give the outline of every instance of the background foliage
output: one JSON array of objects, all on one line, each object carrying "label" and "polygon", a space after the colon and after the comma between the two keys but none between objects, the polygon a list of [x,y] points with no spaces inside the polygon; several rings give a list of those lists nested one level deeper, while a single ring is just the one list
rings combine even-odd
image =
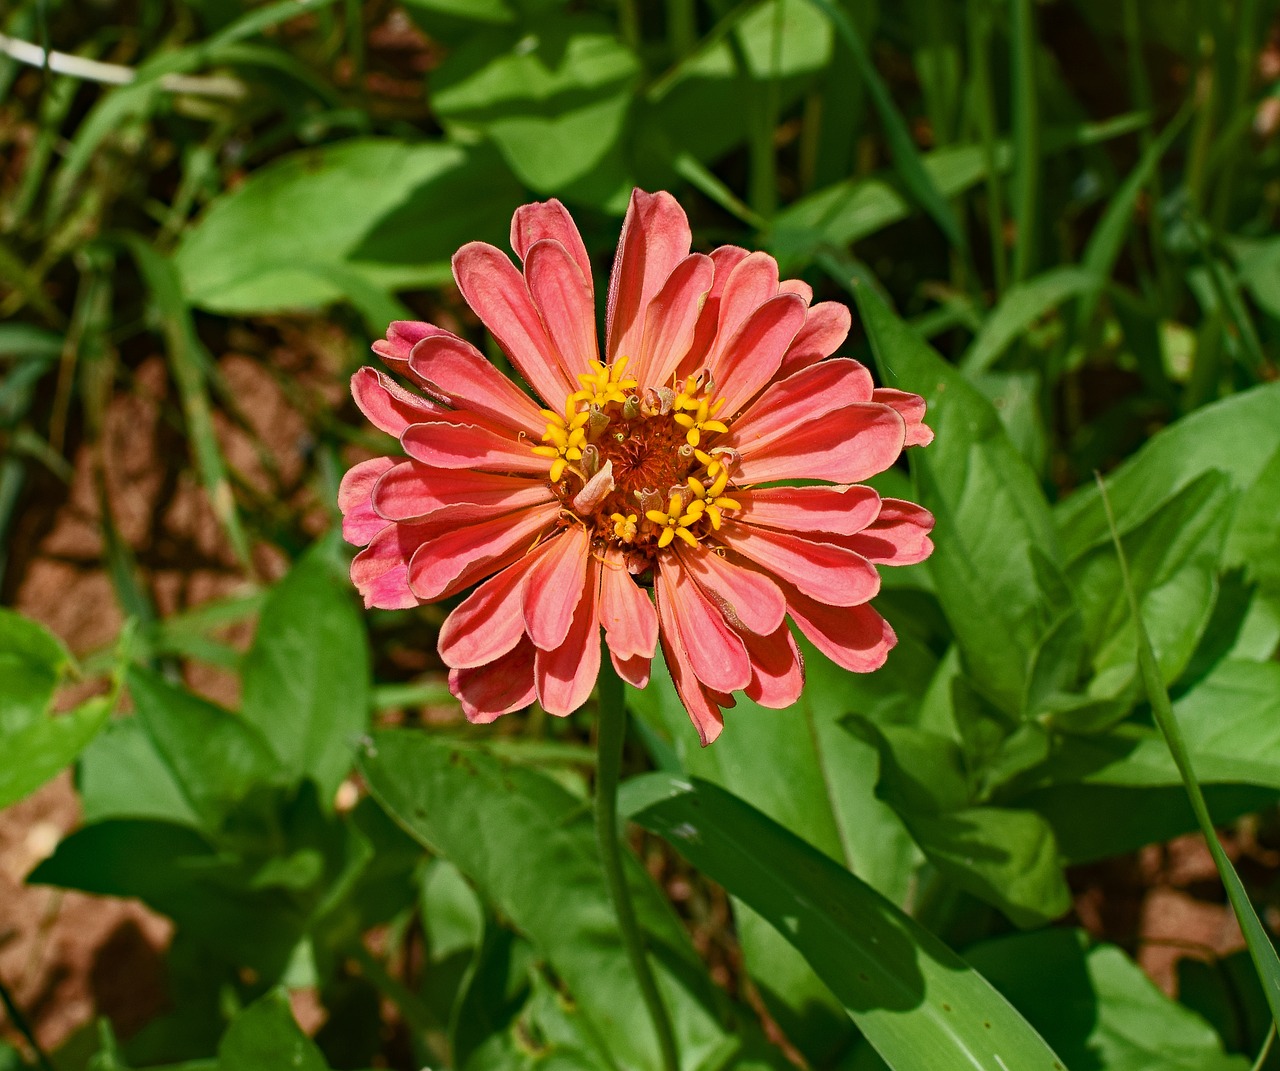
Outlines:
[{"label": "background foliage", "polygon": [[[57,1068],[652,1068],[657,1051],[616,938],[589,831],[591,711],[561,723],[536,711],[472,733],[444,689],[433,643],[442,610],[358,613],[332,529],[336,481],[350,462],[386,447],[334,393],[392,318],[436,319],[484,342],[449,280],[448,257],[464,240],[502,240],[516,204],[555,195],[571,206],[603,277],[630,187],[670,188],[691,211],[697,248],[728,241],[771,250],[785,270],[858,309],[847,352],[929,401],[936,443],[878,481],[938,516],[937,553],[924,565],[890,572],[880,603],[902,640],[883,672],[856,678],[807,650],[808,687],[798,708],[779,714],[740,700],[719,743],[702,751],[666,678],[628,699],[637,715],[625,809],[645,834],[632,879],[686,1067],[955,1068],[962,1052],[978,1067],[1247,1069],[1269,1026],[1262,988],[1237,958],[1185,977],[1179,1004],[1151,985],[1127,953],[1080,930],[1067,869],[1190,832],[1196,823],[1150,704],[1094,469],[1103,469],[1158,669],[1215,818],[1273,843],[1280,776],[1280,387],[1275,383],[1280,337],[1280,33],[1272,0],[908,0],[619,0],[382,0],[85,4],[26,1],[7,6],[4,35],[132,69],[129,84],[109,85],[0,58],[0,593],[17,606],[55,506],[82,475],[124,630],[76,657],[31,618],[0,611],[0,808],[16,803],[73,762],[82,822],[27,880],[142,902],[173,921],[165,1011],[121,1041],[106,1018],[47,1056]],[[114,491],[110,407],[144,393],[152,355],[163,354],[167,488],[199,487],[197,529],[237,582],[211,601],[167,599],[156,577],[157,546],[130,536],[128,505]],[[248,410],[269,386],[303,419],[284,463]],[[0,1068],[36,1066],[16,1004]],[[312,993],[324,1024],[308,1039],[284,997]],[[1265,920],[1276,906],[1274,875],[1251,890]],[[254,363],[248,383],[230,379],[230,351]],[[321,353],[301,377],[282,351]],[[219,670],[221,706],[196,682]]]}]

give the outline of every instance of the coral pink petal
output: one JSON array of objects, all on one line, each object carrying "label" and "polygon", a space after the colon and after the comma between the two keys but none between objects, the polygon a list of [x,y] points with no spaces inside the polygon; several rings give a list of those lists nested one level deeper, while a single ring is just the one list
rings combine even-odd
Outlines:
[{"label": "coral pink petal", "polygon": [[569,252],[559,241],[544,239],[533,244],[525,261],[525,276],[530,294],[565,368],[574,379],[580,374],[590,374],[590,361],[598,360],[594,299],[589,275],[585,277]]},{"label": "coral pink petal", "polygon": [[419,600],[409,587],[407,566],[411,557],[431,533],[419,526],[403,525],[386,525],[353,560],[350,572],[352,581],[363,597],[366,608],[401,609],[417,606]]},{"label": "coral pink petal", "polygon": [[870,401],[873,389],[871,375],[859,362],[847,359],[833,359],[805,369],[771,385],[735,421],[728,436],[720,442],[743,451],[792,433],[795,429],[828,413],[852,403]]},{"label": "coral pink petal", "polygon": [[548,540],[550,545],[530,573],[524,588],[522,610],[526,632],[537,647],[543,650],[552,650],[563,644],[573,622],[575,610],[583,598],[591,553],[590,540],[584,527],[575,525]]},{"label": "coral pink petal", "polygon": [[918,395],[889,388],[879,388],[874,391],[872,400],[878,403],[890,405],[902,415],[907,426],[906,446],[927,445],[933,441],[934,435],[932,430],[923,424],[926,407],[924,399]]},{"label": "coral pink petal", "polygon": [[621,552],[614,548],[606,552],[600,571],[601,579],[599,614],[609,648],[616,658],[628,660],[638,656],[647,661],[653,657],[657,647],[658,631],[657,615],[649,595],[634,580],[625,567]]},{"label": "coral pink petal", "polygon": [[[721,294],[718,309],[717,334],[707,362],[714,366],[726,347],[758,308],[779,294],[779,276],[777,262],[768,254],[757,250],[740,260],[730,271]],[[801,306],[808,304],[801,298]]]},{"label": "coral pink petal", "polygon": [[890,407],[871,403],[858,403],[806,422],[786,436],[777,438],[765,445],[740,446],[743,457],[734,477],[744,483],[757,483],[791,479],[817,479],[843,483],[856,483],[889,468],[902,452],[906,427],[900,415]]},{"label": "coral pink petal", "polygon": [[455,335],[442,331],[416,345],[409,359],[409,370],[427,391],[454,409],[472,412],[506,428],[539,438],[545,427],[545,420],[532,400],[475,348]]},{"label": "coral pink petal", "polygon": [[784,357],[779,375],[786,377],[831,355],[846,339],[851,327],[851,314],[846,306],[837,302],[822,302],[809,308],[804,325],[793,341]]},{"label": "coral pink petal", "polygon": [[829,543],[812,541],[793,535],[733,522],[724,526],[718,534],[721,541],[730,549],[760,566],[775,576],[793,584],[805,593],[833,605],[852,606],[866,602],[878,593],[880,580],[875,567],[852,551]]},{"label": "coral pink petal", "polygon": [[674,614],[659,596],[658,611],[662,623],[661,644],[666,664],[676,690],[698,734],[701,745],[705,747],[714,741],[723,729],[723,717],[720,707],[712,694],[697,678],[675,626]]},{"label": "coral pink petal", "polygon": [[709,360],[717,398],[724,400],[723,415],[733,415],[774,379],[784,354],[804,322],[805,308],[802,299],[795,295],[782,295],[771,299],[760,306],[747,318],[728,345]]},{"label": "coral pink petal", "polygon": [[601,655],[596,593],[598,587],[597,562],[591,557],[588,566],[584,597],[579,600],[568,633],[563,642],[553,650],[537,649],[535,664],[535,680],[538,699],[547,712],[557,716],[566,716],[587,702],[598,677]]},{"label": "coral pink petal", "polygon": [[894,630],[877,611],[868,605],[849,607],[832,607],[790,588],[787,592],[789,614],[807,638],[834,663],[853,672],[870,672],[880,668],[897,640]]},{"label": "coral pink petal", "polygon": [[796,279],[782,280],[778,287],[778,293],[794,293],[802,297],[808,305],[812,303],[814,294],[811,286],[802,280]]},{"label": "coral pink petal", "polygon": [[457,592],[468,585],[524,556],[535,544],[543,532],[554,522],[559,510],[557,503],[471,525],[432,530],[409,560],[409,584],[420,601],[429,603]]},{"label": "coral pink petal", "polygon": [[773,709],[783,709],[792,705],[799,699],[804,685],[804,666],[801,654],[789,629],[783,624],[770,636],[744,635],[753,670],[752,679],[744,690],[748,697],[762,706]]},{"label": "coral pink petal", "polygon": [[518,561],[497,573],[482,584],[449,614],[440,630],[438,648],[442,660],[451,668],[473,668],[486,665],[515,648],[525,634],[521,609],[524,584],[529,571],[539,561],[536,550],[532,555]]},{"label": "coral pink petal", "polygon": [[536,696],[534,679],[535,649],[531,643],[525,640],[489,665],[473,668],[451,669],[448,680],[450,691],[458,698],[468,721],[478,724],[489,724],[504,714],[529,706]]},{"label": "coral pink petal", "polygon": [[872,562],[897,566],[916,564],[931,555],[933,545],[929,537],[935,520],[929,511],[913,503],[895,499],[885,499],[878,517],[867,529],[850,539],[846,545]]},{"label": "coral pink petal", "polygon": [[637,357],[626,371],[637,378],[641,387],[668,384],[690,348],[702,303],[712,284],[715,269],[709,256],[701,254],[691,254],[679,263],[647,307],[642,338]]},{"label": "coral pink petal", "polygon": [[874,489],[864,485],[837,485],[796,487],[782,486],[734,492],[734,497],[744,506],[740,519],[756,525],[796,532],[817,532],[851,535],[861,531],[877,519],[880,509],[880,497]]},{"label": "coral pink petal", "polygon": [[454,276],[467,303],[483,322],[523,377],[552,410],[560,410],[567,395],[578,389],[578,385],[565,368],[538,314],[521,273],[501,251],[487,243],[473,242],[461,247],[452,259]]},{"label": "coral pink petal", "polygon": [[344,539],[350,544],[363,547],[367,545],[388,522],[374,511],[372,500],[374,487],[381,476],[397,464],[394,458],[380,457],[361,462],[351,468],[342,478],[338,494],[338,504],[343,517],[342,529]]},{"label": "coral pink petal", "polygon": [[618,674],[625,682],[638,689],[647,687],[651,674],[651,658],[638,655],[628,658],[620,658],[611,648],[609,652],[611,662]]},{"label": "coral pink petal", "polygon": [[663,192],[652,194],[636,189],[632,193],[610,279],[606,319],[607,357],[609,363],[624,355],[635,359],[641,345],[647,307],[675,268],[690,252],[692,237],[685,212],[670,194]]},{"label": "coral pink petal", "polygon": [[375,341],[372,345],[372,350],[397,372],[409,375],[408,362],[413,346],[422,339],[435,334],[448,333],[432,324],[414,321],[394,321],[389,325],[385,339]]},{"label": "coral pink petal", "polygon": [[549,466],[548,460],[532,453],[529,444],[520,442],[507,431],[471,414],[458,412],[427,422],[412,425],[401,435],[401,444],[409,456],[427,465],[453,469],[474,469],[490,472],[524,473],[546,477]]},{"label": "coral pink petal", "polygon": [[757,569],[732,562],[700,544],[697,548],[681,545],[675,549],[685,567],[728,623],[738,630],[765,635],[773,633],[780,625],[785,614],[785,599],[777,584]]},{"label": "coral pink petal", "polygon": [[728,280],[736,266],[749,255],[748,251],[740,247],[727,245],[718,247],[710,253],[714,271],[713,281],[697,320],[693,341],[684,362],[679,371],[682,377],[700,370],[715,340],[719,326],[719,313],[721,298]]},{"label": "coral pink petal", "polygon": [[447,515],[460,523],[467,523],[458,507],[472,506],[477,519],[485,513],[508,512],[553,501],[554,494],[546,482],[481,472],[438,469],[410,460],[398,464],[383,473],[372,491],[372,507],[384,521],[412,522]]},{"label": "coral pink petal", "polygon": [[659,601],[667,603],[682,645],[688,656],[689,663],[698,679],[713,690],[727,693],[745,687],[751,676],[750,664],[743,641],[728,625],[720,612],[705,595],[677,557],[669,556],[660,561],[655,571],[655,588],[659,594]]},{"label": "coral pink petal", "polygon": [[532,246],[540,240],[547,239],[559,242],[570,254],[588,285],[592,288],[592,269],[589,257],[579,231],[566,208],[559,200],[553,198],[545,202],[528,204],[517,208],[513,216],[510,235],[511,246],[522,261],[526,259]]},{"label": "coral pink petal", "polygon": [[353,375],[351,382],[352,395],[362,413],[379,429],[398,438],[407,427],[422,420],[437,417],[447,411],[433,400],[420,397],[399,386],[386,374],[374,368],[365,366]]}]

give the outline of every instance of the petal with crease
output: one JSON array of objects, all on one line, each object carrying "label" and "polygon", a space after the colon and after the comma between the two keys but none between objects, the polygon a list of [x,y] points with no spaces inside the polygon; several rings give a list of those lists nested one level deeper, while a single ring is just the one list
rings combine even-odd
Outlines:
[{"label": "petal with crease", "polygon": [[705,747],[714,741],[723,729],[723,715],[715,697],[697,678],[675,626],[673,611],[659,595],[657,606],[662,625],[661,643],[665,661],[678,695],[683,703],[698,734],[701,745]]},{"label": "petal with crease", "polygon": [[737,246],[726,245],[718,247],[709,254],[713,264],[714,274],[711,288],[704,302],[696,323],[693,341],[678,374],[682,377],[700,370],[715,340],[719,325],[719,308],[724,289],[734,268],[749,255],[747,250]]},{"label": "petal with crease", "polygon": [[351,468],[342,478],[338,495],[338,504],[343,517],[342,531],[344,539],[350,544],[363,547],[388,523],[374,511],[372,499],[374,488],[381,476],[397,464],[394,458],[380,457],[361,462]]},{"label": "petal with crease", "polygon": [[458,592],[468,585],[524,556],[535,545],[546,528],[554,522],[559,506],[553,505],[531,509],[522,514],[507,515],[474,525],[433,530],[414,552],[409,562],[409,584],[421,602],[428,603]]},{"label": "petal with crease", "polygon": [[539,559],[537,552],[502,570],[482,584],[450,613],[441,627],[438,648],[442,660],[454,669],[479,667],[494,661],[514,648],[524,636],[523,618],[521,612],[524,584],[530,570]]},{"label": "petal with crease", "polygon": [[428,392],[454,409],[470,411],[502,426],[538,438],[546,425],[533,401],[474,347],[451,333],[442,332],[426,339],[414,347],[409,360],[409,369]]},{"label": "petal with crease", "polygon": [[736,491],[733,496],[742,503],[743,511],[739,519],[752,524],[794,532],[816,532],[851,535],[863,530],[877,518],[880,510],[880,498],[877,492],[867,485],[849,485],[789,487],[785,486]]},{"label": "petal with crease", "polygon": [[552,198],[545,202],[528,204],[517,208],[513,216],[510,235],[510,245],[522,261],[526,259],[529,251],[536,242],[547,238],[559,242],[571,255],[589,286],[592,286],[592,269],[589,257],[579,231],[567,210],[559,200]]},{"label": "petal with crease", "polygon": [[409,459],[383,471],[372,491],[372,507],[383,521],[414,522],[445,516],[462,517],[457,507],[470,506],[480,515],[484,512],[507,512],[549,502],[555,497],[546,481],[476,471],[439,469]]},{"label": "petal with crease", "polygon": [[794,294],[775,297],[761,305],[746,319],[725,348],[707,361],[714,379],[717,398],[724,401],[724,414],[734,414],[767,385],[777,372],[787,348],[803,324],[806,307],[801,298]]},{"label": "petal with crease", "polygon": [[804,325],[785,354],[779,375],[784,378],[829,356],[846,340],[851,327],[851,313],[846,306],[838,302],[822,302],[809,308]]},{"label": "petal with crease", "polygon": [[453,257],[454,277],[467,303],[482,321],[523,377],[552,410],[561,410],[565,398],[578,386],[564,367],[531,299],[522,274],[500,250],[486,243],[472,242],[462,247]]},{"label": "petal with crease", "polygon": [[596,593],[598,588],[597,561],[589,559],[584,596],[578,602],[569,631],[563,642],[552,651],[537,649],[535,663],[535,682],[539,701],[549,714],[565,716],[587,703],[599,674],[601,653]]},{"label": "petal with crease", "polygon": [[804,668],[803,659],[790,631],[784,624],[769,636],[743,635],[752,664],[752,679],[744,690],[748,697],[762,706],[772,709],[783,709],[792,705],[799,699],[804,683]]},{"label": "petal with crease", "polygon": [[634,375],[642,386],[668,383],[690,348],[703,299],[712,285],[714,268],[711,258],[701,254],[691,254],[679,263],[647,307],[642,338],[637,359],[626,371]]},{"label": "petal with crease", "polygon": [[615,548],[607,550],[600,569],[601,581],[599,616],[606,635],[606,641],[615,658],[628,659],[638,656],[650,660],[656,651],[658,633],[657,615],[650,597],[632,578],[625,566],[621,552]]},{"label": "petal with crease", "polygon": [[855,360],[831,359],[771,384],[737,419],[722,443],[743,451],[785,435],[806,423],[852,403],[871,401],[872,380],[865,367]]},{"label": "petal with crease", "polygon": [[[779,277],[777,264],[773,257],[764,252],[757,251],[751,253],[736,263],[730,271],[719,300],[717,330],[716,336],[708,357],[708,364],[714,366],[729,343],[759,307],[779,295]],[[801,298],[802,306],[807,303]]]},{"label": "petal with crease", "polygon": [[407,568],[409,561],[428,536],[428,532],[418,526],[389,524],[374,536],[367,547],[354,556],[351,567],[351,580],[364,598],[366,608],[402,609],[416,606],[419,600],[409,587]]},{"label": "petal with crease", "polygon": [[878,612],[868,605],[849,607],[833,607],[808,597],[793,588],[787,588],[789,614],[803,633],[821,652],[838,665],[852,672],[872,672],[884,664],[890,650],[897,642],[893,629]]},{"label": "petal with crease", "polygon": [[589,277],[585,278],[569,251],[558,241],[543,239],[532,245],[525,260],[525,276],[531,297],[566,370],[576,380],[577,375],[591,373],[590,362],[598,359],[594,299]]},{"label": "petal with crease", "polygon": [[670,194],[663,192],[652,194],[636,189],[632,193],[610,279],[606,316],[607,360],[610,364],[620,356],[635,357],[641,344],[647,307],[675,268],[690,252],[692,237],[685,212]]},{"label": "petal with crease", "polygon": [[413,394],[398,385],[386,374],[374,368],[365,366],[356,372],[351,381],[352,395],[362,413],[379,429],[398,438],[408,426],[423,420],[436,417],[446,412],[442,406],[431,400]]},{"label": "petal with crease", "polygon": [[661,561],[655,571],[655,589],[668,605],[683,648],[687,652],[689,663],[698,679],[713,690],[727,693],[745,687],[751,676],[750,665],[742,639],[729,627],[721,613],[707,598],[677,557],[669,556]]},{"label": "petal with crease", "polygon": [[842,483],[857,483],[889,468],[902,452],[906,428],[900,415],[890,407],[871,403],[857,403],[803,424],[788,435],[776,438],[766,445],[755,444],[741,448],[743,457],[735,476],[744,483],[759,483],[790,479],[816,479]]},{"label": "petal with crease", "polygon": [[450,692],[458,698],[469,721],[478,724],[489,724],[504,714],[526,707],[532,703],[536,695],[534,680],[535,648],[526,639],[491,665],[474,668],[451,669],[448,677]]},{"label": "petal with crease", "polygon": [[702,545],[695,548],[681,544],[676,550],[683,564],[701,589],[731,626],[741,631],[769,635],[779,627],[785,614],[785,599],[777,584],[757,569],[730,561]]},{"label": "petal with crease", "polygon": [[584,527],[575,525],[548,541],[549,545],[530,573],[524,589],[522,609],[526,632],[537,647],[543,650],[552,650],[563,644],[573,622],[575,610],[583,598],[590,557],[590,541]]},{"label": "petal with crease", "polygon": [[793,584],[805,593],[833,605],[852,606],[866,602],[878,593],[880,580],[875,567],[852,551],[829,543],[812,541],[790,534],[738,523],[724,525],[718,537],[730,549],[755,563],[779,579]]},{"label": "petal with crease", "polygon": [[907,427],[906,446],[927,445],[933,441],[934,435],[933,431],[923,423],[926,407],[924,399],[918,395],[889,388],[879,388],[874,391],[872,400],[878,403],[890,405],[902,415]]},{"label": "petal with crease", "polygon": [[848,547],[874,563],[901,566],[916,564],[927,558],[932,553],[933,545],[929,537],[934,525],[934,518],[929,511],[913,503],[896,499],[885,499],[879,515],[874,523],[848,541]]},{"label": "petal with crease", "polygon": [[477,469],[482,471],[544,475],[548,472],[548,460],[532,453],[529,445],[518,441],[508,432],[469,413],[451,413],[446,416],[410,426],[401,436],[401,444],[409,456],[425,464],[452,469]]}]

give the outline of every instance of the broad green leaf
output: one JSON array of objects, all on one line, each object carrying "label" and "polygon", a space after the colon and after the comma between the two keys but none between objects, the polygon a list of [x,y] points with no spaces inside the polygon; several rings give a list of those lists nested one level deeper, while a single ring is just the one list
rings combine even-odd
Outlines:
[{"label": "broad green leaf", "polygon": [[752,905],[797,947],[844,1005],[861,1031],[894,1071],[950,1071],[961,1066],[979,1071],[1064,1071],[1064,1066],[1030,1025],[978,974],[934,937],[855,876],[736,797],[705,782],[685,782],[654,773],[624,785],[624,806],[631,819],[665,838],[700,871]]},{"label": "broad green leaf", "polygon": [[930,446],[910,452],[919,501],[934,513],[940,534],[928,563],[938,596],[976,686],[1010,715],[1020,710],[1033,653],[1050,622],[1044,619],[1041,572],[1051,571],[1059,555],[1050,512],[1035,476],[1011,442],[991,404],[891,311],[871,286],[863,283],[852,289],[883,379],[890,385],[921,394],[929,405],[928,420],[937,437]]},{"label": "broad green leaf", "polygon": [[104,896],[139,898],[151,908],[172,918],[180,929],[197,938],[216,962],[251,966],[266,983],[280,976],[304,929],[306,917],[297,900],[282,888],[252,889],[256,868],[233,856],[216,852],[202,834],[187,826],[147,819],[111,819],[78,829],[60,842],[52,856],[38,865],[27,880],[32,883],[54,885]]},{"label": "broad green leaf", "polygon": [[1235,239],[1230,243],[1236,256],[1238,276],[1258,305],[1273,318],[1280,319],[1280,239],[1270,238],[1261,240],[1249,240]]},{"label": "broad green leaf", "polygon": [[[460,749],[420,732],[376,732],[361,757],[361,769],[374,796],[413,835],[457,866],[517,929],[533,942],[564,983],[591,1028],[598,1050],[623,1067],[657,1067],[658,1046],[635,981],[617,937],[617,925],[596,852],[590,810],[548,777],[527,768],[506,765],[475,749]],[[751,1037],[747,1022],[724,1022],[722,1001],[711,989],[703,968],[666,901],[633,859],[627,861],[637,917],[645,932],[658,985],[672,1019],[683,1066],[692,1070],[713,1053],[732,1054],[735,1031]],[[745,1039],[741,1044],[750,1051],[757,1043]]]},{"label": "broad green leaf", "polygon": [[0,732],[0,744],[4,757],[0,765],[0,810],[27,795],[69,765],[109,720],[116,698],[112,696],[90,700],[73,711],[60,715],[40,714],[36,719],[15,732]]},{"label": "broad green leaf", "polygon": [[36,720],[48,706],[61,675],[70,663],[70,656],[59,640],[38,623],[11,610],[0,608],[0,737],[19,731]]},{"label": "broad green leaf", "polygon": [[1223,1052],[1222,1042],[1210,1025],[1193,1012],[1165,996],[1124,952],[1110,944],[1090,947],[1087,936],[1079,931],[1057,929],[996,939],[966,949],[965,958],[1003,992],[1071,1066],[1104,1068],[1112,1071],[1248,1071],[1249,1060]]},{"label": "broad green leaf", "polygon": [[243,665],[243,717],[265,737],[288,774],[296,780],[306,777],[314,781],[326,806],[353,763],[355,743],[368,725],[370,698],[370,665],[364,626],[344,578],[338,576],[328,541],[314,546],[270,594],[261,613],[254,641]]},{"label": "broad green leaf", "polygon": [[209,833],[217,832],[231,808],[257,786],[267,784],[279,770],[276,758],[263,736],[247,721],[163,680],[152,672],[135,667],[128,675],[128,686],[140,721],[202,825]]},{"label": "broad green leaf", "polygon": [[[1242,491],[1255,483],[1280,446],[1280,424],[1275,415],[1280,409],[1280,383],[1272,383],[1239,393],[1191,413],[1158,433],[1141,449],[1107,477],[1116,512],[1117,526],[1123,535],[1198,476],[1212,468],[1226,474],[1233,489]],[[1108,542],[1106,518],[1096,487],[1086,485],[1055,506],[1054,515],[1066,562],[1071,562],[1093,548]]]},{"label": "broad green leaf", "polygon": [[514,174],[531,189],[543,193],[570,194],[587,179],[603,201],[616,191],[607,185],[626,186],[625,172],[617,151],[630,107],[634,83],[641,70],[638,62],[603,19],[581,16],[542,21],[510,31],[479,34],[453,52],[432,76],[431,102],[439,117],[464,140],[481,132],[491,138]]},{"label": "broad green leaf", "polygon": [[231,1023],[219,1046],[218,1065],[221,1071],[329,1071],[329,1066],[318,1048],[301,1030],[294,1019],[287,996],[282,990],[273,990],[240,1012]]},{"label": "broad green leaf", "polygon": [[849,728],[878,748],[880,756],[879,793],[894,807],[921,850],[938,871],[960,888],[1003,911],[1017,926],[1043,925],[1065,914],[1072,904],[1052,830],[1042,817],[1030,810],[970,805],[972,790],[959,748],[952,740],[912,727],[876,727],[866,719],[850,719]]},{"label": "broad green leaf", "polygon": [[1024,334],[1037,320],[1069,299],[1096,292],[1105,284],[1106,278],[1082,267],[1069,265],[1051,269],[1008,290],[984,322],[981,330],[961,359],[961,367],[969,374],[985,371],[997,362],[1011,344]]},{"label": "broad green leaf", "polygon": [[490,151],[437,142],[406,142],[388,138],[358,138],[319,148],[301,150],[259,169],[241,187],[219,196],[187,232],[174,255],[186,298],[200,307],[231,314],[318,307],[344,297],[343,290],[313,268],[320,265],[349,269],[382,290],[441,284],[449,278],[449,259],[457,248],[471,239],[503,240],[511,210],[522,200],[519,187]]},{"label": "broad green leaf", "polygon": [[[1134,585],[1153,620],[1151,634],[1165,681],[1174,680],[1186,666],[1213,611],[1217,570],[1231,510],[1226,475],[1208,471],[1185,486],[1151,514],[1134,523],[1122,536],[1126,554],[1130,558]],[[1133,624],[1125,603],[1115,554],[1106,546],[1097,546],[1072,562],[1066,571],[1082,615],[1086,640],[1093,654],[1094,670],[1098,677],[1091,691],[1113,696],[1133,680]]]},{"label": "broad green leaf", "polygon": [[87,825],[113,818],[151,819],[199,828],[200,820],[173,774],[137,718],[123,718],[113,722],[89,744],[81,757],[77,783],[83,819]]}]

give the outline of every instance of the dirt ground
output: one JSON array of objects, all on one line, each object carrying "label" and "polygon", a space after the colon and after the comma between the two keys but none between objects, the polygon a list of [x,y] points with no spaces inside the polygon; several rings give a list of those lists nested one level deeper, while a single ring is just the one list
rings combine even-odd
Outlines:
[{"label": "dirt ground", "polygon": [[[137,365],[133,381],[113,399],[107,410],[100,451],[85,443],[75,453],[74,478],[68,488],[51,481],[29,496],[13,540],[13,558],[6,591],[16,609],[46,624],[81,657],[112,643],[124,619],[105,567],[97,464],[115,525],[137,559],[140,578],[162,616],[243,590],[246,581],[185,461],[186,442],[171,419],[174,406],[162,357],[151,357]],[[23,885],[25,875],[78,823],[76,796],[66,773],[0,816],[0,976],[30,1021],[41,1044],[50,1051],[98,1015],[108,1015],[125,1038],[165,1007],[164,954],[171,926],[141,905]],[[1197,837],[1188,837],[1074,873],[1077,918],[1094,934],[1134,951],[1141,966],[1167,992],[1174,992],[1181,957],[1213,958],[1244,947],[1239,930],[1223,899],[1211,858]],[[310,485],[308,420],[298,409],[298,397],[333,410],[344,404],[343,357],[336,339],[320,334],[269,354],[292,385],[289,390],[263,372],[261,359],[229,352],[217,363],[252,435],[224,419],[217,428],[230,464],[245,475],[252,491],[286,504],[316,531],[325,525],[323,508]],[[235,704],[235,678],[210,667],[191,667],[187,683],[217,701]],[[1237,856],[1274,869],[1280,858],[1244,838],[1229,845]],[[281,557],[262,552],[253,563],[264,581],[280,574]],[[223,635],[229,642],[247,643],[251,626],[246,622]],[[11,1024],[4,1022],[0,1034],[17,1042]]]}]

